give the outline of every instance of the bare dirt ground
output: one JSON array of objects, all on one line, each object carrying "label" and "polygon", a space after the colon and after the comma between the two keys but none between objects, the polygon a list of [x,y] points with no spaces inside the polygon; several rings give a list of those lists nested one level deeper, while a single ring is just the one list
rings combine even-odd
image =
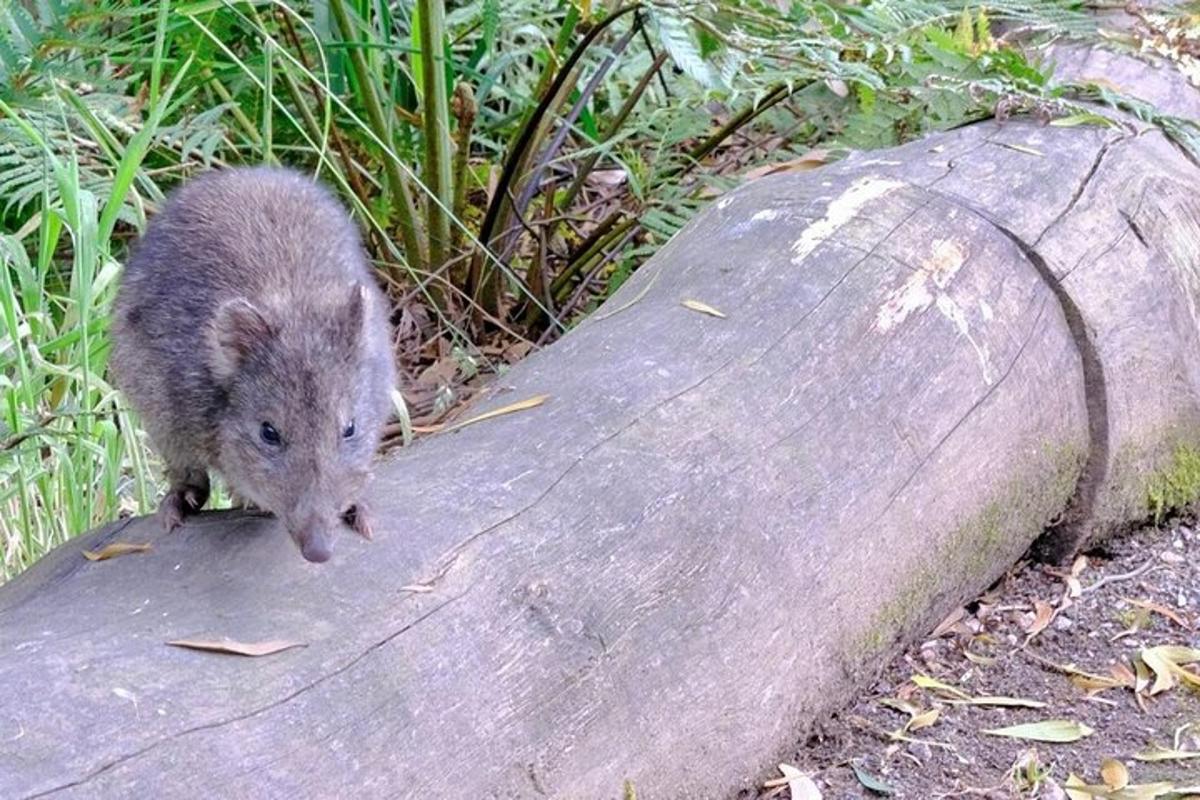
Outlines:
[{"label": "bare dirt ground", "polygon": [[[790,764],[812,781],[799,780],[790,787],[792,797],[835,799],[888,797],[921,800],[944,798],[1018,798],[1139,800],[1200,796],[1200,664],[1187,662],[1200,655],[1177,648],[1200,648],[1200,524],[1193,516],[1127,534],[1063,571],[1021,564],[986,594],[947,619],[928,637],[891,662],[871,689],[797,748]],[[1058,719],[1068,742],[1053,743],[985,734],[984,730]],[[998,696],[1044,707],[977,705],[981,698]],[[758,797],[788,797],[787,783],[765,787]],[[1092,792],[1068,789],[1071,776],[1094,787]]]}]

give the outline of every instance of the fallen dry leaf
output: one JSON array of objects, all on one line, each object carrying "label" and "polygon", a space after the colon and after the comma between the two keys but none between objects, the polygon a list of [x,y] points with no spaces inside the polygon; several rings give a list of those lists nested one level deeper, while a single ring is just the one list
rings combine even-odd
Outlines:
[{"label": "fallen dry leaf", "polygon": [[1114,678],[1121,682],[1122,685],[1130,688],[1134,688],[1136,684],[1137,678],[1133,671],[1123,661],[1110,666],[1110,672]]},{"label": "fallen dry leaf", "polygon": [[784,777],[769,780],[764,783],[764,788],[773,788],[787,785],[792,800],[822,800],[822,794],[813,782],[810,777],[790,764],[782,763],[778,766]]},{"label": "fallen dry leaf", "polygon": [[1081,779],[1073,773],[1069,773],[1064,785],[1067,796],[1072,800],[1095,800],[1094,795],[1086,791],[1088,785]]},{"label": "fallen dry leaf", "polygon": [[940,715],[940,710],[935,707],[929,710],[912,716],[907,724],[903,728],[904,731],[913,732],[929,727],[936,723]]},{"label": "fallen dry leaf", "polygon": [[150,551],[152,546],[148,543],[111,542],[98,551],[82,550],[82,556],[91,561],[101,561],[133,553],[140,553]]},{"label": "fallen dry leaf", "polygon": [[1180,615],[1172,609],[1168,607],[1158,603],[1146,600],[1141,600],[1129,598],[1122,598],[1127,602],[1135,606],[1161,615],[1174,622],[1181,627],[1188,630],[1192,630],[1192,625]]},{"label": "fallen dry leaf", "polygon": [[1150,784],[1130,784],[1120,790],[1112,790],[1105,784],[1089,785],[1072,773],[1065,782],[1066,792],[1070,800],[1152,800],[1168,795],[1175,796],[1179,789],[1171,782],[1161,782]]},{"label": "fallen dry leaf", "polygon": [[722,312],[707,304],[697,300],[691,299],[685,299],[680,303],[685,307],[691,310],[719,318],[726,319],[726,315]]},{"label": "fallen dry leaf", "polygon": [[1118,679],[1078,672],[1069,674],[1068,678],[1076,687],[1084,691],[1089,695],[1094,695],[1106,690],[1121,687],[1126,684]]},{"label": "fallen dry leaf", "polygon": [[1100,769],[1101,780],[1109,790],[1123,790],[1129,783],[1129,774],[1127,769],[1120,761],[1111,758],[1107,758],[1102,761]]},{"label": "fallen dry leaf", "polygon": [[749,170],[743,175],[746,182],[774,174],[796,172],[812,170],[832,160],[831,152],[821,149],[813,149],[801,157],[781,162],[763,165]]},{"label": "fallen dry leaf", "polygon": [[1151,762],[1179,760],[1188,760],[1200,757],[1200,751],[1187,751],[1163,747],[1155,744],[1148,747],[1134,754],[1133,758],[1138,761]]},{"label": "fallen dry leaf", "polygon": [[459,360],[451,356],[444,356],[420,372],[415,379],[416,383],[434,387],[442,386],[452,383],[459,370]]},{"label": "fallen dry leaf", "polygon": [[882,705],[893,709],[910,716],[914,717],[921,713],[921,706],[909,700],[901,698],[884,698],[878,701]]},{"label": "fallen dry leaf", "polygon": [[1134,689],[1137,694],[1141,694],[1145,692],[1149,689],[1153,675],[1151,671],[1141,658],[1134,658],[1135,680]]},{"label": "fallen dry leaf", "polygon": [[953,704],[960,705],[1010,707],[1019,707],[1037,709],[1047,707],[1046,702],[1022,698],[1002,696],[981,696],[964,699],[957,699],[946,701]]},{"label": "fallen dry leaf", "polygon": [[1053,606],[1039,599],[1034,601],[1035,609],[1035,615],[1032,621],[1026,630],[1028,638],[1032,638],[1042,631],[1050,624],[1054,617],[1055,611]]},{"label": "fallen dry leaf", "polygon": [[1039,157],[1043,157],[1044,153],[1034,148],[1012,143],[1000,142],[1001,146],[1025,154]]},{"label": "fallen dry leaf", "polygon": [[431,433],[438,432],[445,433],[500,416],[525,410],[539,406],[549,399],[549,395],[544,394],[534,396],[484,413],[446,426],[430,426],[418,429],[416,425],[412,430],[424,433]]},{"label": "fallen dry leaf", "polygon": [[937,639],[947,635],[960,629],[959,623],[966,617],[967,613],[965,607],[959,606],[944,619],[933,631],[930,638]]},{"label": "fallen dry leaf", "polygon": [[1185,669],[1182,665],[1200,661],[1200,650],[1181,646],[1163,645],[1149,648],[1142,648],[1139,654],[1140,661],[1155,675],[1154,683],[1149,689],[1149,694],[1154,695],[1173,688],[1181,680],[1200,689],[1200,676]]},{"label": "fallen dry leaf", "polygon": [[985,667],[990,666],[996,663],[997,659],[994,657],[980,655],[969,651],[964,651],[963,654],[965,658],[976,665]]},{"label": "fallen dry leaf", "polygon": [[303,642],[284,640],[268,640],[257,642],[242,642],[226,638],[212,640],[198,639],[183,639],[167,641],[168,645],[189,649],[253,657],[269,655],[293,648],[308,646]]}]

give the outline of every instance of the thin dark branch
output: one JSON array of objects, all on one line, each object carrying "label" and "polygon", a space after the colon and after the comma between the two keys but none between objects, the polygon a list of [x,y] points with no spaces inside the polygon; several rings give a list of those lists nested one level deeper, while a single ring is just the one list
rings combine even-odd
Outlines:
[{"label": "thin dark branch", "polygon": [[[549,108],[559,94],[575,66],[594,41],[621,17],[638,9],[638,5],[629,5],[618,9],[595,26],[575,48],[560,69],[548,90],[543,94],[535,111],[531,114],[508,155],[491,202],[488,206],[480,231],[479,240],[484,248],[491,248],[494,229],[499,217],[501,209],[507,200],[510,188],[516,177],[515,172],[523,154],[531,144],[534,135]],[[479,253],[473,260],[468,290],[474,296],[482,283],[483,254]]]},{"label": "thin dark branch", "polygon": [[[540,190],[540,178],[547,166],[562,148],[571,129],[584,108],[594,95],[617,58],[629,44],[639,26],[640,16],[635,18],[634,24],[614,45],[598,66],[565,118],[560,122],[559,127],[551,141],[544,149],[538,161],[530,172],[518,196],[514,209],[519,214],[525,210],[535,194]],[[503,258],[507,258],[515,244],[510,242],[506,249]]]}]

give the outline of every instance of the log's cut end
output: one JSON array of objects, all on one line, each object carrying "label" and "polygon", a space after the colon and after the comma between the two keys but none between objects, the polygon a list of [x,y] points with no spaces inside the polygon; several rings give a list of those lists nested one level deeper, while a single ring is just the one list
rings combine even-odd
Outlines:
[{"label": "log's cut end", "polygon": [[[923,628],[999,576],[1064,511],[1081,531],[1101,512],[1122,517],[1135,507],[1118,455],[1137,443],[1151,459],[1194,440],[1197,289],[1161,215],[1197,220],[1181,194],[1162,201],[1161,187],[1197,183],[1193,165],[1169,156],[1161,137],[1013,122],[972,126],[805,174],[761,179],[711,204],[589,320],[552,347],[529,358],[498,381],[490,408],[544,393],[545,404],[427,439],[382,463],[371,500],[379,521],[373,543],[345,536],[328,565],[305,564],[273,519],[208,513],[167,537],[149,520],[126,521],[66,545],[0,592],[0,797],[190,796],[203,793],[300,797],[618,797],[627,779],[646,797],[719,797],[747,785],[811,720],[835,708],[903,636]],[[253,659],[167,647],[167,640],[218,637],[300,642],[306,645]],[[114,539],[152,543],[151,552],[91,563],[78,552]],[[1151,312],[1143,292],[1157,280],[1171,311]],[[1177,380],[1149,381],[1163,367]]]}]

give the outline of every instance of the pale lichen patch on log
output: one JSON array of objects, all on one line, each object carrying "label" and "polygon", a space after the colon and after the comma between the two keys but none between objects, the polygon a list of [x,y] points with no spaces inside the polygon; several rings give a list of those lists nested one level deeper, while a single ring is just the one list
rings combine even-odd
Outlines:
[{"label": "pale lichen patch on log", "polygon": [[824,216],[807,227],[792,246],[792,263],[799,266],[818,246],[851,220],[869,203],[905,185],[902,182],[871,177],[867,177],[854,182],[844,193],[831,201]]}]

